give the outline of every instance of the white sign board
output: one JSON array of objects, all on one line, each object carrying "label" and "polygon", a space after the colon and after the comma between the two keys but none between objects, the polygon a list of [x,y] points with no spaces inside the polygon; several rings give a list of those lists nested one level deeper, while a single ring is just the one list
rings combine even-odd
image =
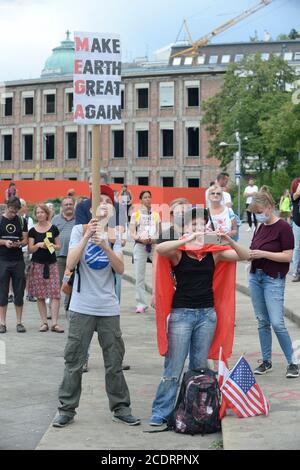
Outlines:
[{"label": "white sign board", "polygon": [[74,33],[75,49],[74,76],[74,121],[78,124],[117,124],[121,122],[121,54],[120,37],[115,34],[111,34],[76,32]]}]

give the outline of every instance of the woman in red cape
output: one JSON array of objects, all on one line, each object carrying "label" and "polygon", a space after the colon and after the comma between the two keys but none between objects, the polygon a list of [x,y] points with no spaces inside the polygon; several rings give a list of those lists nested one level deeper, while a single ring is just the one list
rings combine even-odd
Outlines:
[{"label": "woman in red cape", "polygon": [[[189,354],[189,369],[199,369],[207,367],[207,358],[218,359],[220,345],[222,345],[224,354],[227,358],[231,355],[234,332],[235,306],[235,261],[249,258],[249,251],[225,235],[221,235],[222,239],[228,246],[212,245],[205,245],[193,242],[203,235],[208,217],[207,210],[199,212],[193,208],[187,216],[186,232],[190,234],[185,239],[164,242],[157,246],[158,255],[156,277],[156,307],[158,343],[160,354],[165,356],[165,369],[152,406],[152,413],[150,425],[158,426],[164,423],[174,407],[180,379],[186,358]],[[176,279],[176,291],[172,277],[172,271]]]}]

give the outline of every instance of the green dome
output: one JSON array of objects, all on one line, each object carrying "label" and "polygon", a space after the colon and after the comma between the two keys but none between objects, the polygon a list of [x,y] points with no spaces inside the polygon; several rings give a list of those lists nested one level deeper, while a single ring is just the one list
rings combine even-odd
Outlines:
[{"label": "green dome", "polygon": [[75,52],[74,41],[69,40],[70,33],[71,32],[67,31],[67,37],[65,41],[62,41],[60,46],[53,49],[52,55],[47,59],[44,67],[41,74],[41,78],[47,78],[63,76],[67,75],[69,76],[73,74],[74,62],[74,50]]}]

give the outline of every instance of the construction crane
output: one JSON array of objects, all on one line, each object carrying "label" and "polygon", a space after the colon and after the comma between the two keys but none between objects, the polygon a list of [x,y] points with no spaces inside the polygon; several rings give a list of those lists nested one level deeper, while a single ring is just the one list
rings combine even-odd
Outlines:
[{"label": "construction crane", "polygon": [[[198,47],[205,46],[209,43],[210,39],[226,30],[260,9],[270,4],[273,0],[261,0],[259,3],[251,7],[232,19],[227,21],[209,33],[203,36],[196,41],[192,43],[191,47],[183,50],[175,54],[171,55],[171,58],[179,56],[183,56],[187,55],[192,56],[196,55],[198,52]],[[184,21],[187,31],[189,31],[187,27],[186,20]]]}]

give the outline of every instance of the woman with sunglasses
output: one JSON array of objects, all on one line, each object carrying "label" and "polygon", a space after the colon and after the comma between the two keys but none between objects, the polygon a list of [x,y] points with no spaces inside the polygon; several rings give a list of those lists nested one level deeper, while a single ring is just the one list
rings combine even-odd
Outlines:
[{"label": "woman with sunglasses", "polygon": [[223,192],[221,187],[215,184],[209,188],[208,195],[210,206],[210,219],[207,225],[207,231],[216,230],[220,231],[221,233],[225,233],[232,238],[237,236],[237,224],[236,220],[235,215],[232,209],[225,206],[222,203]]}]

